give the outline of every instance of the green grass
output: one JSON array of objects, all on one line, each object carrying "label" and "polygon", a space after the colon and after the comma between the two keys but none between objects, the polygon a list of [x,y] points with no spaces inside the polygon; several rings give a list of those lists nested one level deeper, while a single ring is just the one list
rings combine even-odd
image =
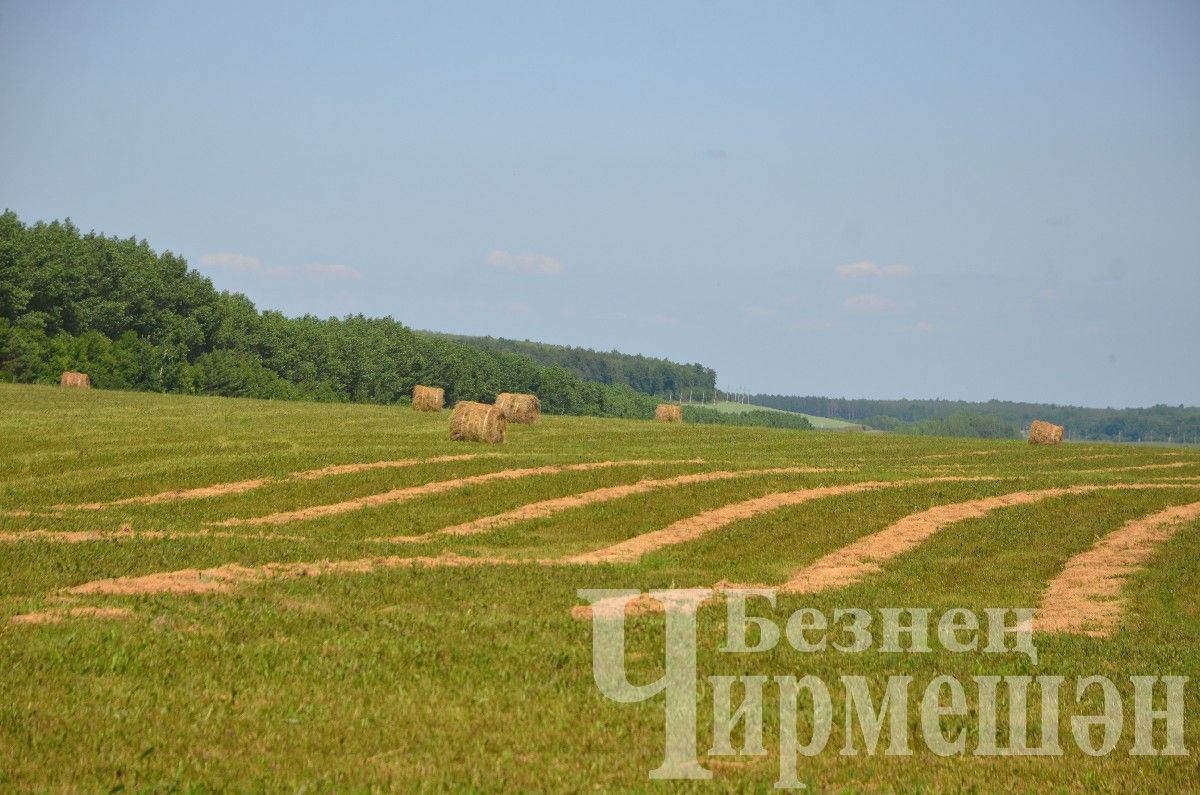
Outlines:
[{"label": "green grass", "polygon": [[[0,533],[131,529],[190,533],[229,516],[251,517],[500,469],[584,461],[654,459],[657,463],[490,482],[392,505],[265,529],[297,538],[265,540],[246,536],[0,545],[0,791],[662,790],[680,789],[646,779],[662,754],[662,697],[635,705],[607,701],[592,684],[590,625],[569,618],[578,587],[708,587],[719,580],[781,582],[790,571],[904,516],[931,506],[1032,488],[1200,475],[1200,452],[1106,445],[1032,448],[1024,443],[546,417],[535,427],[512,426],[507,443],[494,450],[447,440],[447,412],[431,416],[396,407],[263,402],[0,385],[0,512],[31,511],[293,472],[333,464],[494,451],[502,456],[270,484],[245,493],[198,500],[28,516],[0,515]],[[881,684],[889,674],[910,673],[921,683],[938,674],[1106,674],[1119,683],[1133,673],[1196,675],[1200,668],[1200,527],[1195,522],[1164,546],[1124,590],[1129,612],[1113,639],[1038,635],[1039,665],[1008,654],[802,654],[785,645],[756,656],[722,654],[724,610],[705,608],[700,621],[699,673],[816,674],[833,686],[841,674],[862,674]],[[1200,498],[1200,487],[1182,483],[1166,490],[1097,492],[1001,510],[949,527],[855,586],[806,598],[781,597],[778,621],[802,604],[824,608],[1030,606],[1065,561],[1128,519]],[[396,569],[255,583],[224,594],[65,598],[61,590],[90,580],[237,563],[338,560],[389,554],[458,554],[536,559],[594,549],[721,505],[777,491],[871,479],[902,480],[935,474],[989,475],[997,481],[914,484],[820,500],[758,516],[627,564],[588,569],[526,565],[427,570]],[[815,791],[1195,791],[1200,779],[1195,759],[1130,757],[1132,718],[1115,753],[1096,760],[1080,754],[1063,724],[1064,758],[939,758],[925,750],[913,711],[914,757],[839,756],[840,726],[824,754],[801,762],[801,776]],[[827,467],[840,472],[781,474],[700,484],[585,507],[490,533],[396,548],[371,540],[377,536],[420,533],[545,499],[685,472],[785,466]],[[765,759],[736,758],[695,791],[769,790],[778,772],[774,702],[767,691]],[[662,619],[651,616],[630,621],[629,656],[633,681],[649,681],[661,666]],[[34,627],[9,624],[15,615],[72,605],[129,607],[127,620],[77,619]],[[1200,748],[1200,701],[1193,681],[1186,704],[1188,747]],[[711,694],[705,684],[700,703],[701,763],[711,740]],[[1107,468],[1177,462],[1183,467],[1115,472]]]},{"label": "green grass", "polygon": [[727,413],[746,413],[752,411],[768,411],[799,415],[808,419],[814,428],[822,430],[861,430],[864,426],[846,421],[796,412],[787,411],[770,407],[747,404],[731,401],[718,401],[703,404],[704,407]]}]

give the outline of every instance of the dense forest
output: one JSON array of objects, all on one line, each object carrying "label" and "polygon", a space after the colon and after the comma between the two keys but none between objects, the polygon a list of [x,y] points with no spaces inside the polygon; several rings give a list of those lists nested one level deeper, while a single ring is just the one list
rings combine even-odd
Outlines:
[{"label": "dense forest", "polygon": [[87,372],[97,387],[267,398],[392,403],[405,401],[418,381],[446,387],[448,399],[492,400],[498,391],[536,392],[546,412],[651,418],[656,400],[627,386],[585,382],[563,367],[539,365],[522,355],[485,350],[417,333],[391,318],[290,318],[274,311],[260,311],[243,295],[215,290],[211,282],[170,252],[156,253],[147,242],[81,233],[70,221],[24,225],[12,211],[0,215],[0,380],[55,383],[64,369]]},{"label": "dense forest", "polygon": [[875,400],[757,394],[747,397],[751,404],[853,421],[882,430],[923,434],[1016,437],[1036,418],[1064,425],[1068,439],[1141,442],[1200,443],[1200,408],[1161,405],[1150,408],[1105,409],[993,400],[986,402],[935,400]]},{"label": "dense forest", "polygon": [[671,399],[704,402],[712,399],[716,391],[716,371],[697,363],[681,364],[665,359],[620,353],[616,351],[604,352],[584,348],[490,337],[478,337],[420,332],[456,341],[474,347],[501,353],[516,353],[527,357],[540,364],[564,367],[581,379],[605,384],[626,385],[639,392]]}]

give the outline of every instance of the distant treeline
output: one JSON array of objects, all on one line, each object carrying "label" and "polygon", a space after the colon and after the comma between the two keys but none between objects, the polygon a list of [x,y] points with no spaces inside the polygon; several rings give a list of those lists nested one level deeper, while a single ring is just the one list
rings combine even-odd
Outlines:
[{"label": "distant treeline", "polygon": [[545,412],[639,418],[652,418],[656,400],[625,385],[583,381],[563,366],[543,366],[523,355],[494,351],[417,333],[393,319],[352,316],[344,318],[288,317],[274,311],[259,311],[245,295],[216,291],[211,282],[171,252],[157,253],[146,242],[81,233],[70,221],[26,225],[11,210],[0,216],[0,380],[56,384],[63,370],[86,371],[97,387],[284,399],[391,403],[407,401],[416,382],[444,386],[450,402],[461,398],[489,401],[500,391],[537,392]]},{"label": "distant treeline", "polygon": [[716,371],[697,363],[683,364],[664,359],[622,353],[615,351],[603,352],[585,348],[500,338],[453,335],[433,332],[420,332],[462,343],[473,347],[496,352],[521,354],[542,365],[564,367],[581,379],[605,384],[626,385],[639,392],[678,400],[701,401],[711,400],[716,391]]},{"label": "distant treeline", "polygon": [[1065,426],[1068,439],[1102,441],[1200,443],[1200,407],[1158,405],[1151,408],[1103,409],[1005,401],[974,402],[939,400],[877,400],[757,394],[748,397],[751,404],[858,422],[877,429],[911,433],[997,437],[1017,437],[1036,418]]}]

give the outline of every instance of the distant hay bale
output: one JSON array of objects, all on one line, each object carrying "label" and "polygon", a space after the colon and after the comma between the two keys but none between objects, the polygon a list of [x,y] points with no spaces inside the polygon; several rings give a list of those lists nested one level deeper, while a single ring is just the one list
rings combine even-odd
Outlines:
[{"label": "distant hay bale", "polygon": [[1034,420],[1031,424],[1029,432],[1028,440],[1030,444],[1051,445],[1056,445],[1061,443],[1063,438],[1064,428],[1060,426],[1047,422],[1039,420]]},{"label": "distant hay bale", "polygon": [[515,423],[528,424],[533,424],[537,422],[540,416],[540,402],[537,396],[533,394],[515,393],[501,393],[496,396],[495,404],[501,411],[506,421]]},{"label": "distant hay bale", "polygon": [[91,385],[90,377],[86,373],[72,372],[63,372],[61,376],[60,383],[60,387],[66,387],[90,389]]},{"label": "distant hay bale", "polygon": [[450,421],[451,439],[457,441],[476,441],[497,444],[504,441],[507,423],[501,410],[497,406],[469,401],[458,401],[454,407]]},{"label": "distant hay bale", "polygon": [[419,411],[441,411],[444,406],[444,388],[416,385],[413,392],[412,409]]},{"label": "distant hay bale", "polygon": [[656,407],[655,418],[657,421],[664,422],[683,423],[682,406],[671,404],[660,404]]}]

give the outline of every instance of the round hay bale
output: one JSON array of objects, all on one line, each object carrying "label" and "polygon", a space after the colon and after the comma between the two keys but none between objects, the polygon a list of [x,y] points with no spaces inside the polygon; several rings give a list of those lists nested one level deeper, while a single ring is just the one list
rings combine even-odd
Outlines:
[{"label": "round hay bale", "polygon": [[476,441],[497,444],[504,441],[507,424],[502,412],[497,406],[470,401],[458,401],[454,407],[450,421],[451,439],[457,441]]},{"label": "round hay bale", "polygon": [[62,372],[60,380],[60,386],[65,387],[91,389],[91,383],[89,375],[85,373],[73,372]]},{"label": "round hay bale", "polygon": [[1031,424],[1029,432],[1028,440],[1030,444],[1049,445],[1057,445],[1061,443],[1063,438],[1064,428],[1060,426],[1047,422],[1039,420],[1034,420]]},{"label": "round hay bale", "polygon": [[655,417],[656,421],[664,422],[679,423],[683,423],[682,406],[673,404],[659,404],[656,408]]},{"label": "round hay bale", "polygon": [[441,411],[444,406],[444,388],[416,385],[414,389],[412,401],[412,409],[419,411]]},{"label": "round hay bale", "polygon": [[504,417],[508,422],[526,424],[535,424],[540,418],[540,402],[537,396],[533,394],[517,393],[501,393],[496,396],[495,404],[501,411]]}]

